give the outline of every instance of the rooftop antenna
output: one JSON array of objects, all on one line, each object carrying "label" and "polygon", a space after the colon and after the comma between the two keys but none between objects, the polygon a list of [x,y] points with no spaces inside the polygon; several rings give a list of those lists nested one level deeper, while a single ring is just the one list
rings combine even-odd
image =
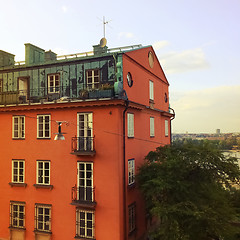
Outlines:
[{"label": "rooftop antenna", "polygon": [[106,31],[106,24],[107,24],[111,21],[105,21],[105,16],[103,16],[103,36],[105,39]]}]

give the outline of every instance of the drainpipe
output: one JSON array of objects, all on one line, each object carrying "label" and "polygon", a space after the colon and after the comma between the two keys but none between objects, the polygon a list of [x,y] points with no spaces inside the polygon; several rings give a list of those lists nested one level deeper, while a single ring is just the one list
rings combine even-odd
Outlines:
[{"label": "drainpipe", "polygon": [[176,119],[175,118],[175,113],[174,109],[173,109],[169,107],[170,108],[168,109],[173,111],[173,115],[170,119],[170,144],[172,144],[172,120]]},{"label": "drainpipe", "polygon": [[[126,112],[128,108],[129,102],[128,97],[125,101],[125,108],[123,112],[123,207],[124,215],[123,213],[124,223],[124,239],[127,240],[127,232],[126,209],[126,149],[125,144],[126,141],[125,136],[126,124],[125,122]],[[126,92],[125,93],[126,95]]]}]

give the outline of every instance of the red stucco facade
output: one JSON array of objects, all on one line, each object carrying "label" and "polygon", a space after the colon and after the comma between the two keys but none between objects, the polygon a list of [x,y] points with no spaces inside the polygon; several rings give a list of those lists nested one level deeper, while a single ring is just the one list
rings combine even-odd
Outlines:
[{"label": "red stucco facade", "polygon": [[[1,105],[0,110],[1,154],[0,169],[1,173],[0,182],[1,193],[0,198],[0,240],[15,239],[44,239],[61,240],[68,239],[89,239],[106,240],[147,239],[146,231],[147,225],[143,199],[135,183],[129,184],[129,160],[134,160],[134,176],[149,151],[153,150],[160,145],[170,144],[170,120],[173,115],[169,112],[168,83],[152,47],[146,47],[122,53],[122,80],[125,93],[123,98],[94,99],[36,104]],[[79,115],[91,114],[91,133],[94,138],[94,151],[74,153],[72,149],[72,137],[77,136],[81,124]],[[91,185],[94,191],[91,201],[74,201],[73,197],[75,193],[72,188],[80,183],[80,174],[86,174],[84,178],[86,182],[87,172],[81,171],[82,163],[91,163]],[[50,137],[45,139],[37,137],[39,129],[37,117],[41,115],[50,116]],[[14,116],[25,116],[25,135],[23,139],[13,139],[14,128],[13,121]],[[24,178],[23,183],[13,183],[14,172],[13,167],[13,160],[22,160],[24,164]],[[49,172],[44,173],[51,179],[45,184],[37,184],[39,172],[38,160],[50,163]],[[24,226],[11,221],[22,218],[17,208],[15,217],[13,205],[24,205]],[[57,121],[64,121],[61,127],[65,137],[65,141],[54,141],[55,134],[58,130]],[[89,211],[93,222],[77,223],[77,218],[84,219],[78,211],[82,211],[82,216]],[[129,126],[128,113],[133,115],[134,136],[128,137]],[[39,218],[40,214],[39,205],[50,209],[50,213],[44,209],[43,221]],[[150,118],[154,118],[154,136],[150,136]],[[150,99],[149,81],[153,82],[153,93],[154,99]],[[127,83],[127,73],[131,73],[133,83],[131,87]],[[149,64],[149,52],[152,52],[154,61],[153,68]],[[83,225],[89,225],[89,229],[84,230]],[[125,120],[125,132],[123,132],[124,126],[123,116]],[[42,221],[45,227],[38,225]],[[86,220],[89,216],[85,215]]]}]

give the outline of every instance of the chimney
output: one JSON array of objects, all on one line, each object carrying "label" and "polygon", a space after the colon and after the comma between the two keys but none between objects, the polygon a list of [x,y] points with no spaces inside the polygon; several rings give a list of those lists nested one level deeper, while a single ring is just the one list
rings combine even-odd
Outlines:
[{"label": "chimney", "polygon": [[57,60],[57,54],[53,52],[50,50],[49,51],[45,51],[45,61],[53,61]]},{"label": "chimney", "polygon": [[9,53],[4,51],[0,50],[0,67],[11,66],[15,64],[15,59],[14,61],[15,55]]},{"label": "chimney", "polygon": [[45,50],[42,49],[29,43],[26,43],[25,46],[25,61],[26,65],[29,65],[43,63],[45,59]]}]

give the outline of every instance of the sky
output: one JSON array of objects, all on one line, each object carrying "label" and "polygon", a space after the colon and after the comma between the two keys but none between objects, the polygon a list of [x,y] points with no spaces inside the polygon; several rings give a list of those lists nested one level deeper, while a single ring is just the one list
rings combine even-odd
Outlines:
[{"label": "sky", "polygon": [[24,44],[31,43],[46,50],[51,50],[60,55],[92,51],[92,46],[98,44],[103,35],[103,27],[102,20],[104,15],[106,22],[106,35],[108,48],[112,48],[140,44],[153,46],[162,67],[170,84],[169,90],[170,94],[170,106],[175,110],[176,116],[172,123],[172,133],[215,133],[218,128],[222,133],[235,132],[240,132],[240,39],[240,0],[123,0],[119,1],[107,0],[10,0],[0,0],[0,49],[14,54],[16,62],[24,60],[25,49]]}]

